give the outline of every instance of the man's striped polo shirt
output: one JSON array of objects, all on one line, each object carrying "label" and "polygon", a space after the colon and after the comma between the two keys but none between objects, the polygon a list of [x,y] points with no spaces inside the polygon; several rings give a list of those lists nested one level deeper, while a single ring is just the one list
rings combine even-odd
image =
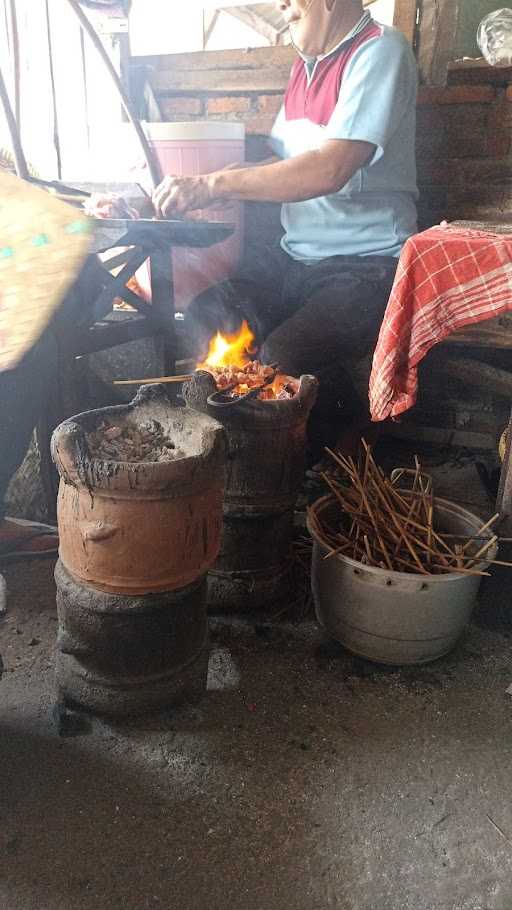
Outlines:
[{"label": "man's striped polo shirt", "polygon": [[336,255],[375,255],[398,256],[405,239],[417,230],[415,202],[417,198],[415,148],[417,75],[416,62],[408,42],[399,31],[376,22],[366,12],[357,25],[332,52],[316,59],[302,58],[294,63],[283,106],[272,131],[273,149],[281,158],[289,158],[320,147],[325,141],[340,139],[366,141],[377,147],[371,161],[359,170],[338,193],[310,200],[282,205],[282,223],[285,231],[282,246],[295,260],[312,261]]}]

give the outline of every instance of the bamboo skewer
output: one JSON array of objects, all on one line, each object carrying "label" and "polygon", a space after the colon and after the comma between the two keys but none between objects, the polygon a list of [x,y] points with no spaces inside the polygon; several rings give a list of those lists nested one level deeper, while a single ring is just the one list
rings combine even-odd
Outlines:
[{"label": "bamboo skewer", "polygon": [[179,383],[190,380],[193,378],[192,374],[185,374],[183,375],[136,379],[122,380],[114,380],[112,385],[140,385],[160,383],[168,384],[171,383]]},{"label": "bamboo skewer", "polygon": [[[423,472],[416,456],[414,469],[396,469],[389,479],[374,461],[370,447],[363,439],[363,447],[357,461],[338,452],[327,450],[335,465],[333,473],[322,475],[340,509],[341,523],[336,529],[336,520],[331,518],[329,526],[319,517],[310,512],[312,527],[326,548],[325,560],[337,555],[345,555],[365,565],[391,571],[406,572],[434,577],[452,573],[481,577],[489,574],[481,563],[501,565],[512,568],[512,564],[491,558],[499,537],[488,532],[500,518],[499,514],[492,516],[473,536],[441,533],[434,528],[435,514],[432,478]],[[398,488],[397,483],[403,483],[405,476],[409,478],[408,489]],[[478,549],[474,541],[483,541]]]}]

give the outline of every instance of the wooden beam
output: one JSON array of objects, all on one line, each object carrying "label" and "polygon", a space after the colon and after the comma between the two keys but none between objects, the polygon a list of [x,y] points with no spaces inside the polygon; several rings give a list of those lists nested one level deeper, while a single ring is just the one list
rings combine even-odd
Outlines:
[{"label": "wooden beam", "polygon": [[462,384],[465,388],[473,387],[507,399],[512,403],[512,373],[471,358],[448,358],[436,358],[435,365],[438,370]]},{"label": "wooden beam", "polygon": [[206,51],[214,29],[218,21],[219,15],[219,10],[215,10],[211,11],[203,11],[203,49]]},{"label": "wooden beam", "polygon": [[147,65],[155,72],[201,70],[232,69],[257,70],[266,66],[277,67],[286,66],[290,68],[296,58],[296,53],[292,47],[267,47],[261,48],[218,51],[194,52],[178,54],[139,56],[132,57],[135,65]]},{"label": "wooden beam", "polygon": [[455,45],[461,0],[422,0],[421,16],[417,32],[418,50],[418,57],[422,79],[426,84],[442,85],[446,84],[449,64],[452,58]]},{"label": "wooden beam", "polygon": [[243,93],[252,92],[258,93],[283,92],[287,85],[289,78],[289,67],[269,67],[258,71],[252,70],[224,69],[210,70],[172,71],[158,72],[149,77],[150,85],[158,96],[176,93],[215,92]]},{"label": "wooden beam", "polygon": [[512,350],[512,332],[507,332],[502,330],[483,330],[480,325],[474,325],[466,328],[449,336],[443,343],[443,345],[458,345],[469,346],[502,350]]}]

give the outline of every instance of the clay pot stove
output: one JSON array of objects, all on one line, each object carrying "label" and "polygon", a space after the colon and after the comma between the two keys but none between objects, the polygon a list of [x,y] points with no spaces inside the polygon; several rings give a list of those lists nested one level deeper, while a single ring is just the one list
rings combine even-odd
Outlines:
[{"label": "clay pot stove", "polygon": [[65,705],[108,715],[135,714],[169,707],[181,699],[198,696],[205,690],[208,660],[207,637],[206,574],[216,560],[220,546],[224,476],[225,443],[223,427],[203,413],[170,405],[163,385],[144,387],[130,405],[87,412],[63,423],[54,433],[51,451],[61,477],[58,504],[60,550],[56,573],[59,624],[56,667],[58,692]]},{"label": "clay pot stove", "polygon": [[225,429],[227,444],[226,473],[221,552],[208,574],[208,605],[213,612],[271,612],[290,601],[293,595],[291,588],[292,547],[294,528],[294,509],[304,475],[307,420],[317,397],[318,383],[313,376],[304,376],[297,380],[281,376],[281,385],[293,392],[284,398],[262,399],[256,396],[223,399],[212,373],[199,369],[183,387],[183,396],[188,406],[219,421]]}]

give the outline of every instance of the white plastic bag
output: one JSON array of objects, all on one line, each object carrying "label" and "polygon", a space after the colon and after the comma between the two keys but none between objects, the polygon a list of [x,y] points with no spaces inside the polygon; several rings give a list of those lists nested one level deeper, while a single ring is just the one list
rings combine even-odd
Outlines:
[{"label": "white plastic bag", "polygon": [[492,66],[505,67],[512,65],[512,9],[504,8],[495,11],[486,16],[480,23],[477,33],[477,43],[486,61]]}]

